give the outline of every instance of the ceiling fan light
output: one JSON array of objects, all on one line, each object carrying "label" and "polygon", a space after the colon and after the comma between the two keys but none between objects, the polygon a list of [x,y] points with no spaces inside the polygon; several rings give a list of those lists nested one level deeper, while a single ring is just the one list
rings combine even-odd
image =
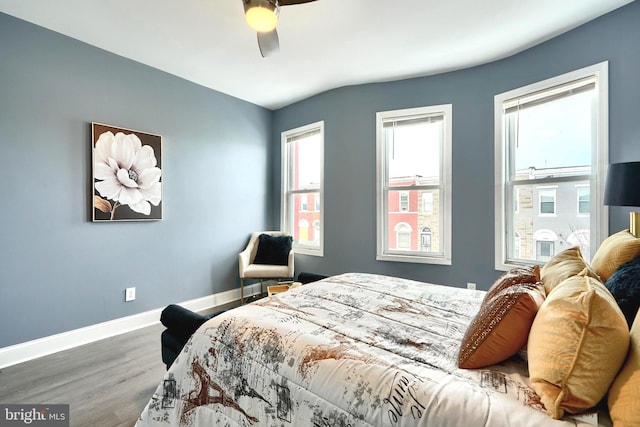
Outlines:
[{"label": "ceiling fan light", "polygon": [[266,7],[262,5],[258,6],[254,6],[246,10],[245,16],[250,27],[259,32],[268,32],[273,30],[276,26],[278,17],[277,16],[277,8],[269,2],[267,2]]}]

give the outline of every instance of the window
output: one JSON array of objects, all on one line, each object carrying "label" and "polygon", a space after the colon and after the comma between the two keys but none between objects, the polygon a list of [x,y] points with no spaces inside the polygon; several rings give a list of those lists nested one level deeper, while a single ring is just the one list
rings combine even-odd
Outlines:
[{"label": "window", "polygon": [[396,225],[395,229],[396,235],[396,241],[398,249],[410,249],[411,245],[411,239],[412,229],[407,223],[401,223]]},{"label": "window", "polygon": [[295,233],[298,237],[297,241],[305,241],[309,240],[309,224],[307,220],[305,219],[300,219],[298,222],[298,226],[297,233]]},{"label": "window", "polygon": [[539,261],[546,262],[550,260],[554,255],[554,242],[546,241],[536,241],[537,249],[536,253],[537,255],[536,259]]},{"label": "window", "polygon": [[382,112],[376,114],[377,136],[377,260],[424,263],[451,264],[451,104]]},{"label": "window", "polygon": [[422,195],[422,209],[423,213],[428,214],[432,214],[433,212],[433,193],[429,192],[423,192]]},{"label": "window", "polygon": [[399,210],[403,212],[405,212],[409,211],[409,192],[405,191],[401,191],[399,194],[400,198],[400,206]]},{"label": "window", "polygon": [[556,189],[539,189],[539,215],[556,215]]},{"label": "window", "polygon": [[577,215],[589,215],[590,211],[590,188],[587,186],[576,186],[577,204]]},{"label": "window", "polygon": [[[323,163],[324,123],[323,121],[291,130],[282,133],[282,188],[281,229],[293,235],[295,253],[323,256],[323,212],[322,208],[323,194]],[[310,211],[308,205],[310,200],[314,201],[315,209]]]},{"label": "window", "polygon": [[[497,191],[495,209],[496,269],[507,270],[515,265],[542,263],[555,254],[555,239],[538,239],[534,237],[543,230],[556,236],[567,236],[576,230],[587,230],[587,235],[581,234],[581,243],[588,254],[590,246],[597,247],[607,234],[607,217],[602,201],[608,149],[608,66],[605,62],[495,96],[495,171]],[[578,198],[578,215],[572,202]]]}]

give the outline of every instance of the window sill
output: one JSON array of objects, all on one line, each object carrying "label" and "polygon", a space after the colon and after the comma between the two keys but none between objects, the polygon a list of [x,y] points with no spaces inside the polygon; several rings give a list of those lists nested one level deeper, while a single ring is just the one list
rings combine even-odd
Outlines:
[{"label": "window sill", "polygon": [[377,254],[376,258],[377,261],[401,262],[408,263],[429,264],[442,265],[452,265],[452,262],[450,258],[440,257],[414,256],[404,255]]}]

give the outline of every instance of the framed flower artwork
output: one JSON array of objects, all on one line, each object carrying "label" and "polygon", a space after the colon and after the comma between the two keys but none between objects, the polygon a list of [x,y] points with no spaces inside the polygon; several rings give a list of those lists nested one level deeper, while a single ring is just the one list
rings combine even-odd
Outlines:
[{"label": "framed flower artwork", "polygon": [[162,220],[162,136],[96,123],[92,123],[92,221],[97,222],[151,220]]}]

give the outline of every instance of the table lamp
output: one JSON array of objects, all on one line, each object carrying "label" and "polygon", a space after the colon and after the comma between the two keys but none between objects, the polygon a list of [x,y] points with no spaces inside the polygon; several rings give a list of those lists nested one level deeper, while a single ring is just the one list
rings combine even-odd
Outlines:
[{"label": "table lamp", "polygon": [[[609,164],[607,172],[604,199],[604,204],[611,206],[627,206],[640,207],[640,161]],[[636,237],[640,237],[640,212],[630,212],[630,232]]]}]

